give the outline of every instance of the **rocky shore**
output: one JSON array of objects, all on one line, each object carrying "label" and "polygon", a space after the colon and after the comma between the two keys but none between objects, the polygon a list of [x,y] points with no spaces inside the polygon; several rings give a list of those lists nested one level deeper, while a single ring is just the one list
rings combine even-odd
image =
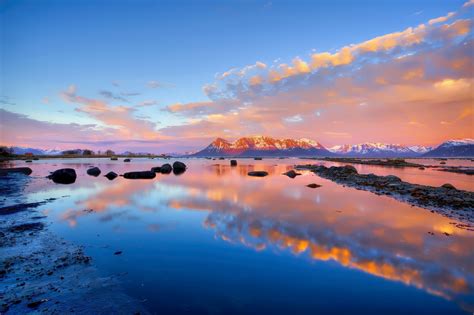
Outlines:
[{"label": "rocky shore", "polygon": [[47,217],[38,212],[39,207],[55,199],[49,199],[37,202],[25,203],[23,190],[33,179],[22,173],[10,173],[0,176],[0,191],[2,195],[0,206],[0,314],[18,314],[33,313],[62,314],[68,313],[89,314],[146,314],[138,302],[124,294],[116,277],[102,277],[95,268],[91,258],[84,253],[84,249],[61,238],[48,230]]},{"label": "rocky shore", "polygon": [[435,187],[408,183],[393,175],[385,176],[378,176],[374,174],[359,174],[353,166],[349,165],[339,167],[333,166],[328,168],[322,165],[298,165],[295,169],[304,169],[312,171],[319,176],[333,181],[337,183],[358,189],[372,192],[381,195],[386,195],[395,199],[415,205],[441,214],[447,217],[466,223],[464,228],[474,230],[474,192],[465,191],[459,190],[447,183],[439,187]]}]

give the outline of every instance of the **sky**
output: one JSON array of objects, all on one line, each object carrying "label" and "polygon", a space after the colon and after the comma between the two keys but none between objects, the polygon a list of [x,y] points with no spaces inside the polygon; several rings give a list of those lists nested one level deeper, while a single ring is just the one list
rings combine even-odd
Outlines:
[{"label": "sky", "polygon": [[448,139],[474,138],[473,46],[472,25],[474,0],[466,1],[368,1],[249,1],[176,1],[0,0],[0,144],[26,147],[68,149],[77,148],[158,153],[195,151],[202,148],[217,137],[234,140],[240,137],[260,134],[280,138],[311,138],[326,146],[375,142],[415,145],[436,145]]}]

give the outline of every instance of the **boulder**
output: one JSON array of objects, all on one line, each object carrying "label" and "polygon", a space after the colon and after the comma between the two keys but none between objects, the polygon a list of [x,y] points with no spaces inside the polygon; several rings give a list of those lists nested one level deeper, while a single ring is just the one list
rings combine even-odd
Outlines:
[{"label": "boulder", "polygon": [[167,163],[167,164],[162,165],[160,169],[162,174],[167,174],[171,173],[172,169],[172,166],[171,165]]},{"label": "boulder", "polygon": [[26,175],[30,175],[32,173],[32,169],[28,167],[20,167],[16,168],[1,168],[0,171],[0,175],[5,175],[9,173],[21,173]]},{"label": "boulder", "polygon": [[440,186],[446,189],[449,189],[456,190],[456,189],[452,184],[446,183],[447,184],[442,184],[444,185]]},{"label": "boulder", "polygon": [[124,178],[129,179],[152,179],[156,177],[156,176],[155,172],[149,171],[137,171],[133,172],[128,172],[123,175]]},{"label": "boulder", "polygon": [[312,188],[317,188],[323,186],[315,183],[310,183],[312,184],[308,184],[307,187]]},{"label": "boulder", "polygon": [[151,171],[157,173],[161,173],[161,167],[159,166],[157,167],[153,167],[152,166]]},{"label": "boulder", "polygon": [[186,165],[183,163],[179,161],[175,161],[173,164],[173,172],[176,176],[177,175],[184,173],[186,170]]},{"label": "boulder", "polygon": [[302,174],[300,173],[298,173],[293,170],[289,170],[291,171],[287,171],[286,173],[282,173],[285,175],[291,178],[295,178],[297,176]]},{"label": "boulder", "polygon": [[125,161],[123,162],[131,162],[131,159],[127,158],[123,160]]},{"label": "boulder", "polygon": [[101,171],[98,167],[92,167],[87,170],[87,174],[91,176],[95,176],[96,177],[100,175]]},{"label": "boulder", "polygon": [[248,176],[260,177],[264,177],[268,175],[268,172],[264,171],[250,171],[249,173],[248,171]]},{"label": "boulder", "polygon": [[114,172],[111,171],[109,172],[104,176],[108,179],[111,180],[115,179],[118,175]]},{"label": "boulder", "polygon": [[53,180],[53,182],[61,184],[69,184],[74,183],[77,177],[75,170],[70,168],[63,168],[65,169],[60,169],[53,172],[47,177],[52,180]]},{"label": "boulder", "polygon": [[231,160],[230,163],[231,166],[237,166],[237,160]]}]

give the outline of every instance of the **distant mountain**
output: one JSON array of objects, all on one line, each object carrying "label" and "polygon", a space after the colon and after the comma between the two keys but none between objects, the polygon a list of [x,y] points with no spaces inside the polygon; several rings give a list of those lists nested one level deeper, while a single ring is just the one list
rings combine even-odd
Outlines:
[{"label": "distant mountain", "polygon": [[263,136],[254,136],[250,137],[244,137],[232,142],[219,138],[215,140],[206,148],[190,156],[200,157],[207,156],[240,156],[244,157],[261,156],[269,157],[270,156],[286,157],[293,156],[333,156],[334,154],[329,151],[323,146],[317,142],[312,140],[303,138],[298,140],[290,139],[279,139]]},{"label": "distant mountain", "polygon": [[397,144],[369,143],[360,143],[362,144],[350,145],[340,145],[329,148],[330,151],[339,155],[350,157],[376,157],[380,158],[397,157],[415,157],[427,152],[431,148],[420,146],[413,146],[409,147]]},{"label": "distant mountain", "polygon": [[13,153],[16,154],[22,155],[27,153],[31,153],[34,155],[58,155],[63,151],[54,149],[45,150],[36,148],[18,147],[13,147]]},{"label": "distant mountain", "polygon": [[464,139],[460,140],[450,140],[443,143],[434,149],[424,154],[423,157],[474,157],[474,139]]}]

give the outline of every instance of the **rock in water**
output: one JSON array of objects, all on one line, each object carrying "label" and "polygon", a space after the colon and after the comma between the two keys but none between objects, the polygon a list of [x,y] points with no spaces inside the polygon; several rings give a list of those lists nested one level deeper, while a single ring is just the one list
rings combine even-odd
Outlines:
[{"label": "rock in water", "polygon": [[183,163],[179,161],[177,161],[173,163],[173,172],[176,176],[177,175],[184,173],[186,170],[186,165]]},{"label": "rock in water", "polygon": [[108,173],[104,176],[108,179],[111,180],[115,179],[118,175],[114,172],[113,173],[112,171]]},{"label": "rock in water", "polygon": [[110,160],[118,160],[118,158],[116,157],[111,157]]},{"label": "rock in water", "polygon": [[53,182],[63,184],[69,184],[74,183],[77,177],[75,170],[70,168],[66,168],[64,169],[60,169],[55,171],[48,176],[49,179],[53,180]]},{"label": "rock in water", "polygon": [[254,160],[262,160],[262,158],[260,157],[255,157]]},{"label": "rock in water", "polygon": [[87,174],[91,176],[95,176],[96,177],[100,175],[101,171],[98,167],[92,167],[87,170]]},{"label": "rock in water", "polygon": [[295,178],[297,176],[301,175],[301,173],[298,173],[293,170],[289,170],[291,171],[287,171],[287,172],[283,174],[291,178]]},{"label": "rock in water", "polygon": [[153,167],[152,166],[151,171],[157,173],[161,173],[161,167],[159,166],[157,167]]},{"label": "rock in water", "polygon": [[317,188],[322,186],[323,185],[319,185],[315,183],[310,183],[312,184],[308,184],[307,187],[312,188]]},{"label": "rock in water", "polygon": [[127,158],[123,160],[125,161],[123,162],[131,162],[131,159]]},{"label": "rock in water", "polygon": [[27,160],[24,162],[28,163],[32,163],[32,160]]},{"label": "rock in water", "polygon": [[172,166],[169,164],[165,164],[161,166],[161,173],[163,174],[167,174],[171,173],[172,169]]},{"label": "rock in water", "polygon": [[248,176],[260,177],[264,177],[268,175],[268,172],[264,171],[250,171],[249,173],[248,171]]},{"label": "rock in water", "polygon": [[124,178],[131,179],[152,179],[156,177],[156,176],[155,172],[149,171],[139,171],[135,172],[128,172],[123,175]]},{"label": "rock in water", "polygon": [[237,160],[231,160],[230,163],[231,166],[237,166]]},{"label": "rock in water", "polygon": [[445,185],[444,183],[441,187],[448,189],[451,189],[456,190],[456,189],[452,184],[446,183]]},{"label": "rock in water", "polygon": [[16,168],[1,168],[0,171],[0,175],[5,175],[9,173],[21,173],[26,175],[30,175],[32,173],[32,169],[28,167],[20,167]]}]

